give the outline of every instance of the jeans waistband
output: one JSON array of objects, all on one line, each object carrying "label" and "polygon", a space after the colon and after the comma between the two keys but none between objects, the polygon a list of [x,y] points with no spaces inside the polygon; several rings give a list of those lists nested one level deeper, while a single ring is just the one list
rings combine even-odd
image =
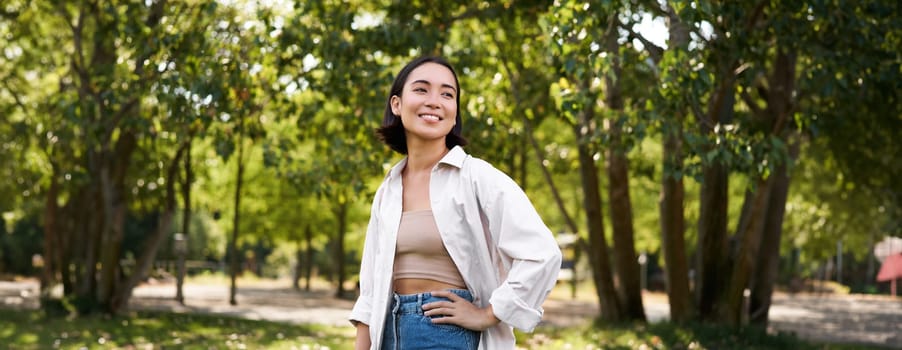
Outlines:
[{"label": "jeans waistband", "polygon": [[[392,312],[396,314],[423,314],[422,305],[425,304],[447,299],[433,296],[431,292],[423,292],[425,293],[409,294],[401,294],[393,293]],[[471,302],[473,301],[473,297],[469,290],[461,289],[448,289],[447,291],[451,292]]]}]

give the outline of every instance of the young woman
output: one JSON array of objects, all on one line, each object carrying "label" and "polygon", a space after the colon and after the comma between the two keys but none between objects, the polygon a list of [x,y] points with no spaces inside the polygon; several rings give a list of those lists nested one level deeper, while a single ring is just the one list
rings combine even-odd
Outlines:
[{"label": "young woman", "polygon": [[375,194],[366,235],[360,274],[360,295],[349,318],[357,328],[356,349],[514,349],[515,343],[512,327],[530,332],[541,320],[543,311],[541,306],[556,281],[560,267],[561,253],[551,232],[543,222],[525,194],[512,179],[486,162],[468,155],[462,148],[467,142],[461,135],[460,90],[457,75],[449,63],[438,57],[424,57],[412,61],[401,70],[391,87],[379,136],[390,148],[407,156],[392,168]]}]

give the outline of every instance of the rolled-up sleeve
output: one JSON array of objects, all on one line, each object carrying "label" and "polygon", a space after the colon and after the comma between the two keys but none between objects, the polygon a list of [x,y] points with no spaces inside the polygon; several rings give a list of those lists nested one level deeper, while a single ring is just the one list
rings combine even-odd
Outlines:
[{"label": "rolled-up sleeve", "polygon": [[504,265],[509,268],[506,277],[499,286],[493,291],[489,300],[495,314],[500,320],[514,327],[527,332],[531,331],[540,323],[543,313],[542,304],[556,283],[561,263],[561,252],[552,233],[544,223],[526,195],[518,185],[506,175],[494,168],[489,169],[483,168],[480,182],[477,186],[479,200],[487,219],[490,232],[500,258]]},{"label": "rolled-up sleeve", "polygon": [[369,325],[371,318],[373,297],[374,281],[375,252],[377,241],[376,237],[378,228],[378,205],[382,189],[380,185],[380,188],[375,195],[371,210],[371,214],[365,237],[359,277],[360,293],[353,307],[349,317],[350,322],[355,325],[359,322]]}]

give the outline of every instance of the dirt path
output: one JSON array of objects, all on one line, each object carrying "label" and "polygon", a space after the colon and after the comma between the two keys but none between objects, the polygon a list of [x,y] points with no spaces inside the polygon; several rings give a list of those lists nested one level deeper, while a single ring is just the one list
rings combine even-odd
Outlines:
[{"label": "dirt path", "polygon": [[902,299],[885,296],[850,295],[813,295],[809,294],[783,295],[779,294],[774,297],[773,305],[769,314],[769,324],[771,328],[788,332],[793,332],[801,337],[826,342],[872,344],[902,349]]},{"label": "dirt path", "polygon": [[[236,306],[228,305],[228,286],[188,284],[183,288],[187,304],[181,305],[173,300],[175,287],[171,284],[142,285],[136,289],[130,305],[132,309],[219,314],[252,319],[297,323],[317,323],[335,325],[348,325],[347,316],[354,302],[348,300],[333,298],[330,291],[323,289],[306,292],[293,291],[288,285],[268,283],[239,287]],[[824,342],[869,344],[902,349],[902,299],[879,296],[797,295],[776,294],[770,313],[770,325],[773,330],[792,332],[803,338]],[[557,327],[568,327],[588,323],[598,312],[597,303],[553,297],[545,303],[545,323]],[[15,308],[37,308],[36,292],[38,287],[36,281],[0,282],[0,306]],[[644,297],[647,316],[651,322],[667,319],[669,310],[665,295],[650,293]]]}]

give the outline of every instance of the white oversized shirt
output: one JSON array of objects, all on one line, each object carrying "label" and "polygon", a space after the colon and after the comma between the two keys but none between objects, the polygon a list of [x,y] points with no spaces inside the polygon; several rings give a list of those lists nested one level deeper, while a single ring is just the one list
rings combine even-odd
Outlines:
[{"label": "white oversized shirt", "polygon": [[[458,145],[448,152],[432,170],[429,189],[431,208],[444,244],[474,298],[474,304],[482,309],[491,303],[495,316],[502,322],[482,332],[479,350],[503,350],[516,348],[512,327],[531,332],[541,321],[543,310],[541,306],[555,283],[560,269],[561,253],[551,232],[543,222],[523,191],[512,179],[483,160],[469,156]],[[348,319],[369,325],[371,349],[380,349],[385,318],[392,298],[392,276],[397,234],[402,212],[402,171],[406,164],[406,157],[391,169],[375,194],[366,235],[360,273],[360,294]]]}]

